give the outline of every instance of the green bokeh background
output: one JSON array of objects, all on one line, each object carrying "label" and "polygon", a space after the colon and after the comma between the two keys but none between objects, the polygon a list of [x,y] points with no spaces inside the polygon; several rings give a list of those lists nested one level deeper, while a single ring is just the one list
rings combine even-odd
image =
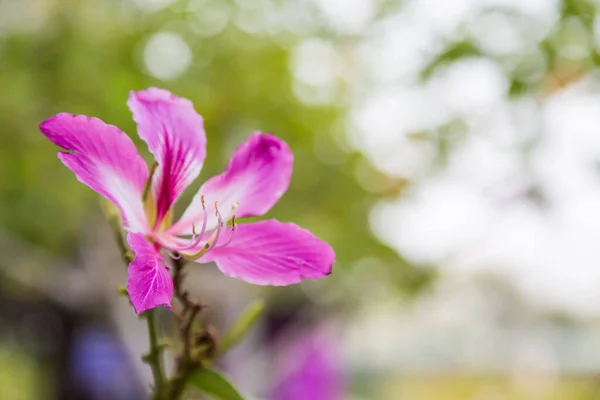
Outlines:
[{"label": "green bokeh background", "polygon": [[[345,113],[347,102],[342,85],[334,105],[307,106],[293,94],[290,70],[290,48],[302,38],[292,35],[275,38],[251,35],[230,24],[218,35],[207,38],[197,37],[184,23],[189,16],[183,1],[157,13],[149,13],[128,2],[62,0],[24,2],[19,12],[35,13],[35,7],[43,7],[47,19],[43,26],[31,32],[12,32],[1,39],[0,84],[4,93],[0,100],[0,171],[0,223],[15,234],[55,253],[64,255],[76,248],[80,231],[88,229],[89,214],[98,212],[97,195],[74,179],[56,158],[56,148],[39,133],[36,124],[56,113],[64,111],[95,116],[122,129],[132,137],[144,155],[149,156],[146,147],[137,137],[131,115],[125,104],[129,91],[154,86],[162,87],[193,101],[198,112],[204,117],[208,141],[208,156],[201,176],[180,201],[177,209],[180,213],[203,180],[223,170],[233,150],[255,130],[275,133],[289,143],[295,155],[295,170],[289,191],[269,215],[305,226],[332,244],[337,251],[339,269],[345,269],[366,255],[381,257],[398,272],[398,285],[407,290],[422,286],[431,274],[413,268],[373,237],[368,227],[368,210],[378,197],[359,186],[354,174],[359,164],[374,179],[387,179],[369,165],[362,156],[345,145]],[[190,46],[193,56],[192,63],[183,76],[165,83],[146,74],[140,52],[151,34],[164,29],[180,34]]]},{"label": "green bokeh background", "polygon": [[[369,212],[378,199],[398,197],[410,182],[384,175],[348,142],[347,114],[353,95],[351,84],[340,78],[334,99],[326,105],[306,104],[293,93],[294,79],[290,70],[292,48],[306,37],[289,31],[275,35],[247,33],[231,22],[217,34],[207,37],[196,35],[188,21],[204,7],[209,8],[211,2],[179,0],[154,13],[131,1],[83,0],[0,0],[0,225],[6,232],[66,260],[76,255],[83,231],[94,230],[101,214],[97,194],[78,182],[56,157],[57,148],[39,133],[38,123],[60,111],[93,115],[122,129],[132,137],[145,157],[150,160],[146,147],[135,135],[135,126],[125,104],[129,91],[158,85],[191,100],[205,120],[209,152],[200,179],[185,194],[176,208],[181,212],[203,180],[222,171],[235,147],[256,130],[274,133],[289,143],[295,155],[295,167],[290,189],[268,216],[302,225],[332,244],[338,259],[328,284],[335,285],[367,258],[376,260],[387,270],[384,275],[403,298],[417,295],[435,280],[435,271],[411,264],[375,238],[369,227]],[[510,54],[502,58],[488,54],[466,35],[440,44],[441,51],[422,71],[423,83],[440,67],[467,57],[488,57],[504,66],[511,83],[509,97],[539,99],[584,75],[596,72],[600,63],[600,48],[594,35],[598,14],[596,2],[583,0],[561,0],[559,20],[538,45],[546,59],[543,75],[528,76],[526,65],[513,64]],[[402,381],[393,380],[368,393],[391,399],[394,393],[409,399],[472,399],[481,387],[495,386],[510,399],[525,398],[504,388],[501,378],[408,378]],[[142,51],[151,35],[162,30],[179,34],[191,48],[192,62],[184,74],[166,82],[151,76],[144,65]],[[430,132],[418,132],[419,138],[436,142],[438,166],[443,169],[445,157],[465,132],[460,120]],[[361,36],[333,31],[313,3],[301,1],[318,37],[326,38],[342,48],[355,46]],[[597,393],[593,377],[564,378],[550,399],[595,399]],[[380,0],[374,2],[376,21],[405,6],[405,2]],[[560,51],[573,40],[589,47],[586,57],[567,60]],[[38,376],[28,360],[18,360],[26,376]],[[254,3],[256,11],[264,6],[277,7],[277,0]],[[240,5],[232,0],[216,2],[232,10]],[[360,184],[361,179],[376,183],[377,191]],[[575,33],[570,28],[575,21],[580,30]],[[489,12],[505,12],[500,8],[490,8]]]}]

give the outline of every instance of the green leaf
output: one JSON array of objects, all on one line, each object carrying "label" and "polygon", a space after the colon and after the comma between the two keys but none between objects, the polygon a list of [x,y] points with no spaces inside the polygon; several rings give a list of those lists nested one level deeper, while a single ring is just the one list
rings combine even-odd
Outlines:
[{"label": "green leaf", "polygon": [[192,374],[187,382],[189,386],[192,386],[209,395],[219,400],[245,400],[237,390],[220,372],[207,368],[200,368]]},{"label": "green leaf", "polygon": [[448,44],[445,50],[439,54],[424,67],[420,73],[422,79],[426,80],[432,77],[433,74],[441,67],[461,59],[473,56],[480,56],[481,52],[473,42],[469,41],[461,41]]},{"label": "green leaf", "polygon": [[265,309],[265,303],[261,300],[256,300],[248,305],[228,332],[224,336],[221,342],[220,352],[224,353],[229,350],[242,341],[242,340],[262,315]]}]

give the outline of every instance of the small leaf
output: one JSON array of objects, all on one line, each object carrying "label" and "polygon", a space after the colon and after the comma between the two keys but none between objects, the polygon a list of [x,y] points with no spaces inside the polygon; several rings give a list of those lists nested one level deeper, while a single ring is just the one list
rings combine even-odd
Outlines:
[{"label": "small leaf", "polygon": [[191,375],[188,381],[188,385],[194,387],[218,400],[244,400],[244,399],[234,386],[219,372],[208,368],[200,368]]},{"label": "small leaf", "polygon": [[224,353],[232,348],[242,341],[242,340],[262,315],[265,309],[265,303],[261,300],[256,300],[248,305],[228,332],[223,336],[220,348],[221,353]]}]

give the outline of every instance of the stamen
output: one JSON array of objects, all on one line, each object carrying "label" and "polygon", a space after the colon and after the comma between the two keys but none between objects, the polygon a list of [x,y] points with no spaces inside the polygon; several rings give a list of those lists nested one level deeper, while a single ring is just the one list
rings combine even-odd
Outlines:
[{"label": "stamen", "polygon": [[[180,255],[187,259],[196,260],[211,250],[217,248],[222,248],[228,246],[233,240],[237,227],[234,213],[231,218],[231,227],[230,234],[225,243],[221,244],[218,243],[222,237],[222,233],[225,229],[225,224],[223,221],[223,217],[219,209],[218,202],[215,200],[215,214],[217,218],[217,226],[210,236],[196,253],[192,254],[185,253],[186,251],[191,250],[199,245],[202,241],[206,233],[207,219],[208,219],[205,204],[204,197],[201,196],[202,205],[204,213],[204,219],[201,233],[198,233],[194,224],[192,224],[192,231],[193,235],[189,243],[183,246],[170,246],[165,250],[170,250],[169,255],[174,258]],[[232,204],[232,212],[234,212],[239,203]],[[175,254],[171,252],[177,252],[181,254]]]},{"label": "stamen", "polygon": [[179,260],[181,257],[182,256],[170,250],[166,249],[165,249],[165,251],[171,258],[175,260]]},{"label": "stamen", "polygon": [[201,231],[199,235],[201,237],[205,234],[207,225],[208,218],[206,209],[204,195],[201,195],[201,202],[203,213],[203,222]]},{"label": "stamen", "polygon": [[192,230],[193,236],[189,243],[186,247],[180,250],[188,250],[198,245],[202,239],[206,231],[208,217],[206,211],[204,195],[201,195],[201,201],[203,212],[203,221],[202,228],[200,234],[197,234],[194,223],[192,223]]},{"label": "stamen", "polygon": [[197,237],[198,236],[196,231],[195,229],[195,225],[192,221],[192,235],[193,233],[191,241],[195,240]]},{"label": "stamen", "polygon": [[217,244],[220,236],[221,230],[222,229],[224,225],[222,219],[221,213],[219,212],[217,203],[215,200],[216,217],[217,215],[218,221],[217,228],[215,233],[214,235],[214,239],[211,245],[208,249],[209,250],[214,249]]},{"label": "stamen", "polygon": [[235,215],[233,215],[232,218],[231,234],[230,235],[226,242],[224,244],[217,246],[213,247],[216,248],[223,248],[227,246],[232,242],[236,232],[236,230]]}]

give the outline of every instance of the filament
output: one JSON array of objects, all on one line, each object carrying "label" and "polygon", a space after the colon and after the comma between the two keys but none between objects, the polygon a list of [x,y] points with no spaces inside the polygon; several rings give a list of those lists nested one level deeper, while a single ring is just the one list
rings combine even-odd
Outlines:
[{"label": "filament", "polygon": [[223,248],[227,246],[232,242],[236,232],[236,230],[235,215],[233,215],[232,218],[231,234],[230,235],[226,242],[224,244],[217,246],[213,247],[216,248]]},{"label": "filament", "polygon": [[[207,252],[213,249],[226,247],[233,241],[237,228],[235,214],[232,214],[231,222],[230,236],[220,245],[219,240],[223,238],[223,232],[226,230],[222,215],[218,206],[218,201],[215,201],[215,214],[217,218],[217,224],[216,228],[197,252],[193,254],[183,254],[186,258],[197,259]],[[172,244],[174,245],[162,244],[166,251],[168,255],[174,259],[178,259],[182,256],[174,252],[185,252],[196,248],[203,240],[206,235],[206,230],[208,223],[208,214],[206,208],[204,196],[201,196],[202,207],[204,214],[201,233],[198,233],[194,224],[192,224],[192,231],[193,235],[187,244],[182,245]],[[234,212],[238,205],[236,202],[232,206],[232,213]]]},{"label": "filament", "polygon": [[166,252],[171,258],[175,260],[179,260],[181,257],[181,255],[177,254],[174,252],[168,249],[165,249]]},{"label": "filament", "polygon": [[218,220],[217,227],[216,231],[214,235],[214,239],[207,250],[210,250],[214,248],[218,242],[223,225],[224,225],[222,220],[221,213],[219,212],[217,203],[215,200],[216,217],[217,215]]},{"label": "filament", "polygon": [[[192,230],[193,234],[192,238],[188,244],[178,249],[178,250],[183,251],[192,249],[200,243],[206,231],[207,225],[208,215],[206,211],[205,202],[203,194],[200,199],[201,201],[203,213],[203,220],[201,232],[198,234],[195,229],[195,225],[196,224],[192,223]],[[216,201],[215,204],[216,206]]]}]

